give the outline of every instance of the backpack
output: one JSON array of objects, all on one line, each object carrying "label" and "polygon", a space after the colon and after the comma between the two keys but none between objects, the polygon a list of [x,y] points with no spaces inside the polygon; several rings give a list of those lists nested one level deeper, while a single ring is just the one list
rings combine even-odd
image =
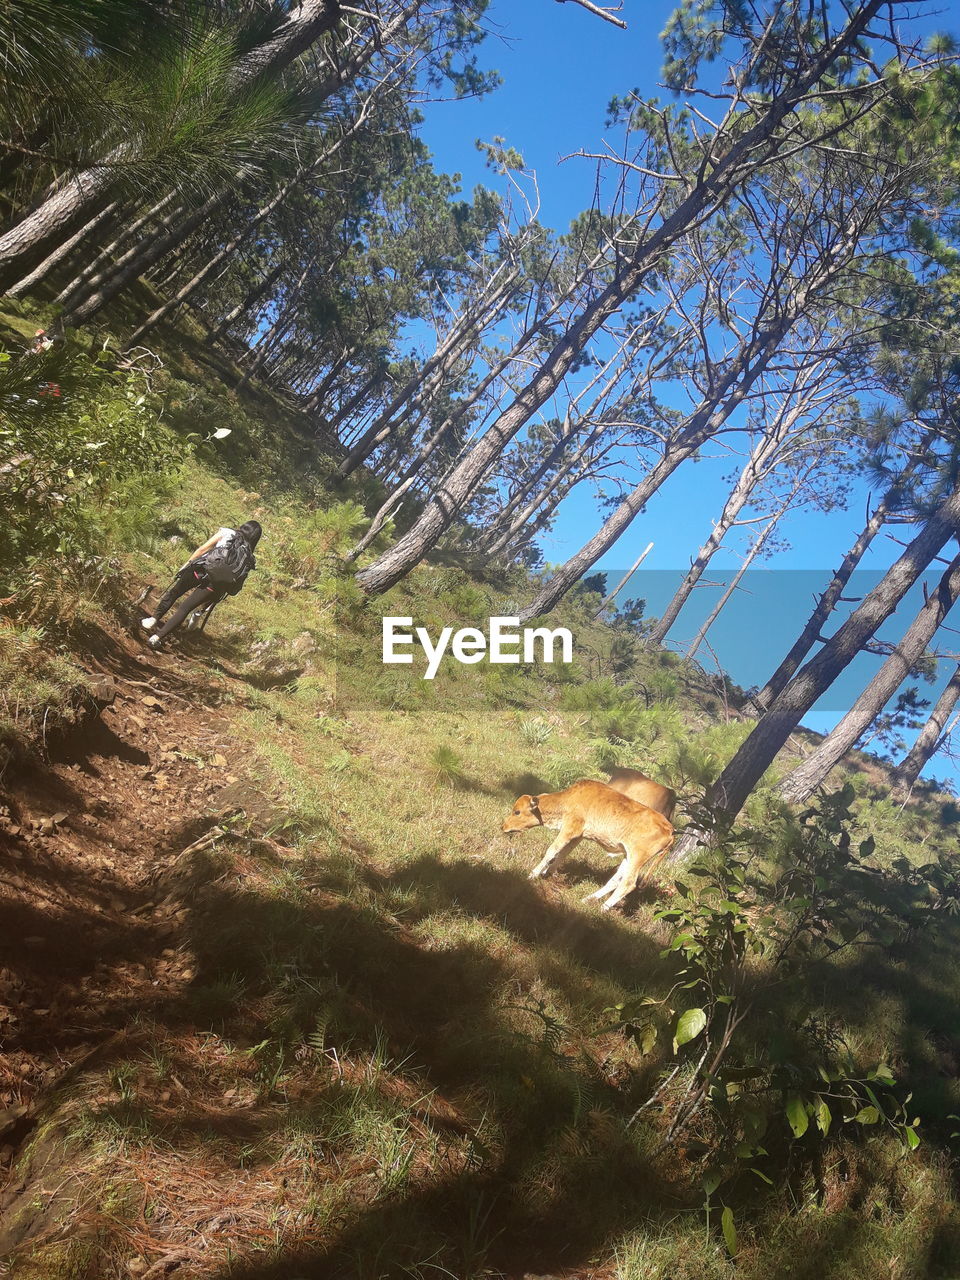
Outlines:
[{"label": "backpack", "polygon": [[224,545],[214,547],[195,562],[195,567],[202,570],[206,582],[213,587],[223,589],[233,596],[240,591],[247,575],[255,565],[255,558],[249,545],[242,536],[235,534]]}]

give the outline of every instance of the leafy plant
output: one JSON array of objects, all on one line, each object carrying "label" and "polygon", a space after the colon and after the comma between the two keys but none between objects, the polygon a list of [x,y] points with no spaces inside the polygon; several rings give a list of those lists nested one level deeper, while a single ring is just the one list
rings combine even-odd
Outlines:
[{"label": "leafy plant", "polygon": [[518,730],[521,738],[530,746],[539,746],[544,744],[551,736],[553,732],[552,726],[540,717],[527,717],[520,720]]},{"label": "leafy plant", "polygon": [[[886,871],[877,866],[871,837],[855,845],[848,831],[853,791],[845,788],[802,815],[783,866],[771,866],[769,839],[755,831],[725,832],[710,813],[695,812],[694,823],[714,834],[713,846],[676,881],[676,898],[655,914],[675,931],[662,955],[679,959],[674,984],[663,998],[643,995],[617,1008],[619,1024],[645,1057],[669,1036],[672,1065],[640,1111],[659,1105],[664,1119],[663,1149],[686,1133],[688,1149],[699,1151],[707,1161],[705,1209],[711,1213],[714,1193],[734,1186],[745,1176],[770,1185],[798,1162],[818,1163],[819,1149],[845,1132],[894,1134],[908,1151],[919,1146],[918,1122],[886,1062],[860,1063],[836,1022],[810,1008],[810,990],[815,973],[852,948],[885,947],[954,904],[954,887],[941,863],[915,869],[905,860]],[[722,1230],[729,1253],[736,1253],[736,1233],[729,1205],[723,1211]]]},{"label": "leafy plant", "polygon": [[439,744],[433,750],[430,757],[430,769],[435,780],[440,784],[455,787],[462,787],[465,783],[462,761],[455,751],[446,744]]},{"label": "leafy plant", "polygon": [[157,407],[136,375],[115,372],[105,352],[93,361],[71,349],[47,355],[25,355],[17,359],[7,352],[0,352],[0,451],[6,460],[0,468],[0,491],[5,517],[0,533],[0,594],[16,597],[22,608],[43,594],[40,588],[52,565],[58,573],[69,562],[73,575],[99,566],[104,556],[119,549],[110,532],[116,528],[129,529],[129,513],[118,524],[117,512],[133,505],[141,517],[162,494],[185,451],[181,442],[157,421]]}]

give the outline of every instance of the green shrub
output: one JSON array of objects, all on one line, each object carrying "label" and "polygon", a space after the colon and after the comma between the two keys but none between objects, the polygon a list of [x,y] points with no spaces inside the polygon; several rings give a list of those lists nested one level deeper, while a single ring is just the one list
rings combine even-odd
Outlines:
[{"label": "green shrub", "polygon": [[[663,1146],[690,1140],[705,1160],[703,1182],[707,1214],[721,1206],[732,1227],[731,1201],[742,1203],[762,1188],[796,1179],[799,1170],[822,1168],[826,1150],[855,1132],[861,1141],[883,1134],[898,1138],[907,1153],[920,1145],[916,1112],[887,1063],[860,1059],[828,1010],[820,1009],[810,987],[814,973],[823,989],[829,969],[840,982],[844,960],[865,947],[887,946],[898,936],[930,925],[956,901],[954,879],[937,866],[882,872],[871,837],[855,845],[850,833],[852,791],[832,794],[802,816],[788,850],[756,832],[727,832],[708,812],[694,815],[698,826],[711,833],[712,845],[681,873],[674,902],[655,913],[675,931],[664,956],[678,957],[672,985],[663,998],[647,993],[616,1009],[622,1026],[645,1058],[660,1044],[664,1079],[644,1105],[661,1103]],[[735,1233],[724,1226],[730,1253],[736,1253]]]},{"label": "green shrub", "polygon": [[449,746],[445,744],[438,744],[431,753],[429,763],[430,774],[437,783],[448,786],[457,787],[463,786],[465,781],[463,770],[463,762],[456,752]]},{"label": "green shrub", "polygon": [[539,717],[523,717],[518,724],[518,732],[523,741],[530,746],[540,746],[549,740],[553,733],[552,726]]},{"label": "green shrub", "polygon": [[103,576],[104,560],[136,542],[139,531],[153,526],[153,514],[184,454],[184,444],[158,422],[158,406],[136,375],[115,372],[105,352],[94,362],[72,349],[51,358],[0,354],[0,454],[5,460],[0,470],[0,496],[5,514],[0,530],[0,595],[15,596],[17,611],[48,610],[47,602],[58,593],[51,589],[68,564],[73,587]]}]

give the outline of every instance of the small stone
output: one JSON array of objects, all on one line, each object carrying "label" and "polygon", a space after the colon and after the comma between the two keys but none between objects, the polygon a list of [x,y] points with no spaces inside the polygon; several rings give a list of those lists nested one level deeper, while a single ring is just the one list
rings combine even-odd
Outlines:
[{"label": "small stone", "polygon": [[117,687],[113,678],[108,675],[91,678],[89,684],[90,692],[96,702],[102,707],[113,703],[117,695]]}]

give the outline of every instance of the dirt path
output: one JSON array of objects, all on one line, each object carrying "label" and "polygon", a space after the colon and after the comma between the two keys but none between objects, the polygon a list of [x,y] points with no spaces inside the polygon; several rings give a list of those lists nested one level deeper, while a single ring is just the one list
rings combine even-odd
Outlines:
[{"label": "dirt path", "polygon": [[240,810],[246,787],[241,780],[246,762],[230,730],[228,714],[208,704],[219,696],[208,671],[188,657],[149,652],[134,637],[100,632],[90,638],[88,672],[100,678],[102,700],[113,699],[62,742],[51,745],[47,764],[9,771],[0,784],[0,1185],[31,1123],[32,1110],[69,1067],[137,1017],[171,1001],[194,974],[193,960],[178,927],[186,911],[175,901],[164,902],[157,880],[178,854],[219,820]]}]

